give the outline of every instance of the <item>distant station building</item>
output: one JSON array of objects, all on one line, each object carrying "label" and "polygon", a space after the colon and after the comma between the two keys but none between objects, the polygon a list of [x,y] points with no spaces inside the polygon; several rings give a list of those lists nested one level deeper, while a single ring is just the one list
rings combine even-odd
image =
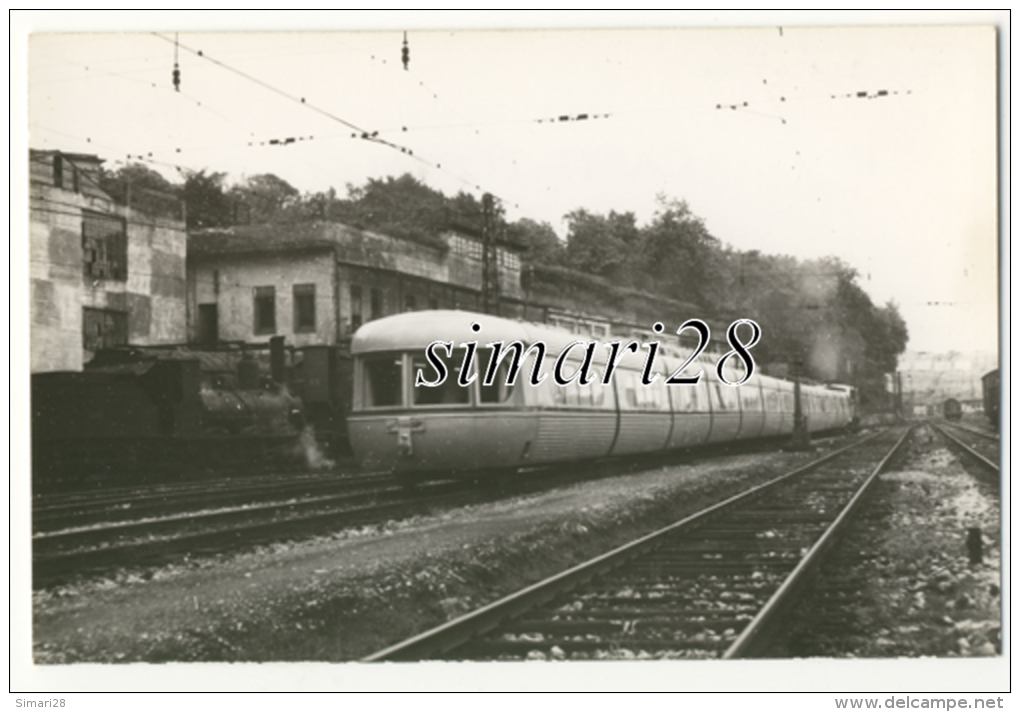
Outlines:
[{"label": "distant station building", "polygon": [[30,150],[30,253],[31,373],[81,371],[98,349],[130,343],[142,345],[183,342],[186,336],[185,285],[186,270],[185,257],[187,239],[182,205],[171,196],[137,196],[145,207],[118,205],[99,187],[98,176],[103,161],[94,155]]},{"label": "distant station building", "polygon": [[907,407],[915,409],[923,408],[932,413],[938,412],[945,400],[952,398],[960,401],[965,410],[980,409],[982,405],[982,376],[998,366],[998,354],[979,352],[956,352],[940,353],[917,351],[906,351],[899,356],[897,374]]}]

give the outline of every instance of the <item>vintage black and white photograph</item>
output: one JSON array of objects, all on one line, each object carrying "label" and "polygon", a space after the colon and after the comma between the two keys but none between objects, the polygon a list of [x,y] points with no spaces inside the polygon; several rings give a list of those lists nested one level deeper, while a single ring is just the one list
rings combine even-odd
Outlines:
[{"label": "vintage black and white photograph", "polygon": [[[493,686],[535,673],[574,689],[629,688],[628,677],[652,671],[674,689],[868,689],[1009,688],[1007,650],[1008,484],[999,437],[1008,433],[1000,358],[1000,249],[1009,250],[1000,216],[1000,34],[994,22],[909,22],[910,13],[825,24],[823,16],[723,13],[701,25],[680,13],[643,24],[636,13],[549,27],[465,15],[401,17],[398,11],[372,25],[344,13],[218,23],[160,13],[86,31],[32,29],[27,35],[27,145],[12,142],[12,181],[26,197],[10,270],[22,276],[27,363],[11,372],[24,391],[23,460],[12,460],[12,522],[24,523],[26,562],[10,593],[26,602],[26,665],[117,689],[144,663],[185,663],[198,674],[227,662],[252,685],[291,689],[308,662],[369,680],[433,670],[458,689],[465,661],[492,661]],[[783,662],[779,676],[739,661]]]}]

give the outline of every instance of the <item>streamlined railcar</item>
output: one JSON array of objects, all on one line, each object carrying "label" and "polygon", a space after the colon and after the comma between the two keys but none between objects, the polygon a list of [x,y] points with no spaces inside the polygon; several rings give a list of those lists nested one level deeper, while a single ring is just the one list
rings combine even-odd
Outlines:
[{"label": "streamlined railcar", "polygon": [[[557,357],[571,344],[580,340],[564,360],[562,375],[569,377],[582,366],[587,338],[544,326],[462,311],[410,312],[373,321],[361,327],[353,337],[354,391],[348,430],[354,455],[367,468],[409,473],[469,473],[481,470],[507,469],[586,459],[643,454],[746,439],[775,437],[792,433],[794,420],[794,384],[756,372],[745,384],[735,387],[722,383],[716,374],[716,360],[701,357],[686,368],[683,375],[703,374],[697,385],[665,385],[684,359],[660,351],[654,362],[655,381],[644,386],[642,376],[648,349],[643,343],[636,353],[624,349],[607,384],[600,378],[608,366],[609,350],[604,342],[595,347],[590,371],[596,376],[585,386],[575,380],[562,387],[551,377]],[[809,431],[816,432],[849,426],[854,417],[852,388],[805,385],[801,387],[802,407]],[[512,365],[512,353],[498,361],[492,386],[482,384],[496,343],[506,350],[517,341],[525,350],[513,385],[507,385],[506,376]],[[424,381],[438,382],[438,370],[426,356],[426,349],[434,341],[453,342],[453,351],[435,350],[448,376],[439,386],[415,385],[419,371]],[[744,371],[730,358],[723,375],[735,382]],[[465,362],[465,343],[478,342],[474,357]],[[459,384],[466,364],[467,387]],[[546,376],[533,386],[532,373]],[[539,342],[545,347],[539,360]]]}]

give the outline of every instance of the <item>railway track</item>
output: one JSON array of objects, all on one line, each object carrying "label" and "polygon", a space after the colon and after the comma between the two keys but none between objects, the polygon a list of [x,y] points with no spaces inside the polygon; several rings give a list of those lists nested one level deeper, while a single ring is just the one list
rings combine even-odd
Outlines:
[{"label": "railway track", "polygon": [[349,527],[424,511],[438,503],[448,503],[462,487],[460,483],[438,482],[410,497],[404,488],[393,484],[356,491],[307,497],[291,500],[176,514],[151,518],[42,532],[33,535],[33,587],[39,589],[83,577],[102,575],[121,567],[151,567],[186,559],[240,550],[274,542],[323,534]]},{"label": "railway track", "polygon": [[[231,477],[202,481],[83,490],[66,493],[37,495],[32,502],[32,525],[34,534],[49,534],[110,524],[110,529],[117,529],[120,522],[127,522],[122,529],[127,530],[143,521],[152,522],[159,519],[171,519],[189,512],[201,519],[209,510],[253,509],[258,506],[284,502],[292,505],[298,500],[310,500],[318,496],[387,488],[399,483],[399,479],[384,472],[363,473],[349,466],[325,473],[286,473],[248,477]],[[707,457],[744,452],[757,452],[774,448],[774,443],[741,443],[734,447],[702,450],[698,456]]]},{"label": "railway track", "polygon": [[247,480],[221,480],[183,485],[125,489],[117,491],[76,493],[58,497],[40,498],[33,503],[32,519],[35,534],[79,528],[98,523],[113,523],[172,515],[189,511],[248,506],[296,499],[331,493],[352,492],[395,485],[396,479],[383,473],[348,475],[329,473],[315,475],[266,477]]},{"label": "railway track", "polygon": [[249,549],[261,545],[325,535],[348,528],[427,513],[438,508],[448,508],[526,494],[576,482],[623,474],[637,467],[656,466],[663,458],[650,457],[642,461],[585,462],[574,467],[537,468],[507,476],[482,473],[479,479],[495,486],[479,486],[478,480],[450,480],[422,483],[410,491],[393,476],[378,474],[342,477],[306,476],[296,483],[282,478],[254,478],[241,482],[230,480],[197,485],[193,483],[95,493],[75,493],[63,499],[36,502],[33,517],[33,587],[39,589],[89,577],[104,576],[123,568],[142,569]]},{"label": "railway track", "polygon": [[966,454],[969,459],[979,464],[985,472],[995,477],[995,484],[998,484],[998,479],[1000,472],[999,461],[1000,457],[999,440],[998,436],[950,423],[929,421],[928,425],[941,435],[956,449]]},{"label": "railway track", "polygon": [[990,440],[995,442],[999,442],[1000,438],[999,434],[989,429],[983,429],[962,424],[962,423],[943,421],[942,424],[967,433],[973,435],[978,436],[986,440]]},{"label": "railway track", "polygon": [[909,429],[877,433],[637,540],[445,624],[369,656],[365,661],[439,659],[530,659],[695,658],[752,656],[761,650],[798,592],[881,472],[906,439]]},{"label": "railway track", "polygon": [[482,486],[471,480],[432,481],[407,489],[393,476],[373,475],[343,478],[311,477],[300,483],[288,483],[257,478],[245,483],[222,481],[201,486],[189,485],[136,489],[101,494],[73,495],[62,501],[51,500],[34,511],[33,558],[33,587],[38,589],[84,578],[106,575],[118,569],[154,567],[183,560],[238,551],[266,544],[326,534],[347,528],[426,513],[438,507],[454,507],[525,494],[588,479],[623,474],[633,463],[616,462],[588,463],[572,468],[540,468],[515,474],[512,479],[481,473],[480,480],[491,479],[496,486]]}]

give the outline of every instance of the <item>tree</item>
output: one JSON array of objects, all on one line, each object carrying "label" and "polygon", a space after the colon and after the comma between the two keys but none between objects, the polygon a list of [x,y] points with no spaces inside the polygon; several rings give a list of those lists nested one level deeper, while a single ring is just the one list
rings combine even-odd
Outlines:
[{"label": "tree", "polygon": [[131,163],[113,171],[101,169],[98,180],[99,187],[116,202],[145,210],[151,202],[159,202],[162,196],[164,202],[169,198],[179,198],[182,189],[182,185],[172,183],[159,173],[140,163]]},{"label": "tree", "polygon": [[565,246],[548,223],[540,223],[528,218],[523,218],[506,226],[506,232],[509,240],[524,247],[522,258],[525,262],[547,265],[563,265],[566,260],[566,253]]},{"label": "tree", "polygon": [[641,274],[650,276],[667,295],[677,300],[692,302],[709,309],[718,304],[721,291],[721,247],[718,240],[709,233],[702,219],[693,214],[686,201],[674,199],[660,194],[657,199],[660,206],[651,224],[641,231],[639,270]]},{"label": "tree", "polygon": [[632,281],[631,269],[634,250],[639,240],[639,234],[634,213],[618,213],[611,211],[607,216],[591,213],[582,208],[567,214],[568,228],[566,254],[568,267],[630,285]]},{"label": "tree", "polygon": [[437,246],[445,246],[437,236],[447,225],[447,198],[440,192],[429,187],[406,173],[398,178],[370,179],[364,186],[356,188],[348,187],[348,198],[345,212],[346,221],[357,227],[376,230],[395,236],[402,237]]},{"label": "tree", "polygon": [[[269,173],[252,176],[230,190],[229,196],[234,204],[243,208],[245,220],[254,224],[288,221],[296,217],[291,211],[299,203],[300,192],[286,181],[273,174]],[[296,212],[302,217],[301,210]]]},{"label": "tree", "polygon": [[187,208],[187,229],[215,227],[230,225],[233,221],[232,203],[224,191],[223,184],[226,174],[221,172],[206,173],[204,169],[196,172],[192,171],[187,174],[181,194]]}]

